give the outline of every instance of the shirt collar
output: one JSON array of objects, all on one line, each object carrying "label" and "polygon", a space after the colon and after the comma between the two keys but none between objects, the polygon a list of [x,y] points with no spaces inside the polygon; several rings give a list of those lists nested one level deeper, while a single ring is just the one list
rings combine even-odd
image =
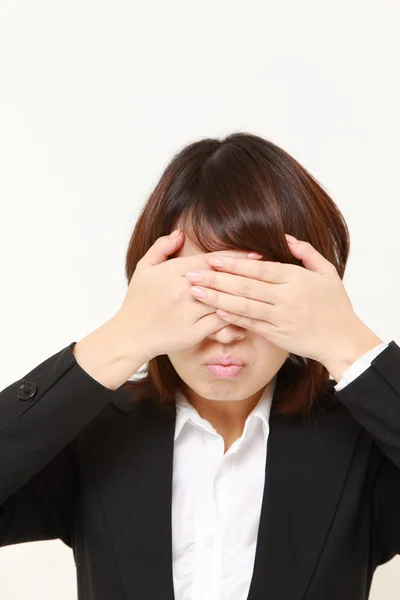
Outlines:
[{"label": "shirt collar", "polygon": [[[185,424],[188,422],[192,425],[213,431],[211,424],[206,420],[202,418],[198,412],[188,401],[186,397],[182,392],[178,392],[176,396],[176,419],[174,440],[177,439]],[[267,384],[257,404],[246,418],[245,429],[249,420],[256,418],[261,420],[265,437],[267,437],[269,430],[269,418],[277,377],[277,373],[272,380]]]}]

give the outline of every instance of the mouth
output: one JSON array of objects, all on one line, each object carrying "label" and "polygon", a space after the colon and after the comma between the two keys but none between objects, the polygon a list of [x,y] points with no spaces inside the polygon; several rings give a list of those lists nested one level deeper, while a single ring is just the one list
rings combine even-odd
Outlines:
[{"label": "mouth", "polygon": [[245,366],[244,364],[230,364],[226,365],[218,364],[206,364],[205,366],[209,372],[213,375],[218,378],[233,378],[237,376],[244,370]]},{"label": "mouth", "polygon": [[245,361],[241,357],[237,356],[230,355],[222,356],[218,356],[212,357],[205,362],[206,365],[220,365],[227,366],[232,365],[245,366]]}]

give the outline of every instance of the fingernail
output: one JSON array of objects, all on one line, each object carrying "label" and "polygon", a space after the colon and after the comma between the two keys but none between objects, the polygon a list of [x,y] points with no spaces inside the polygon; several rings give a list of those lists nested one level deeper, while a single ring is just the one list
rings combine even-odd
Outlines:
[{"label": "fingernail", "polygon": [[218,258],[212,257],[208,259],[210,265],[220,267],[224,266],[224,260]]},{"label": "fingernail", "polygon": [[261,258],[264,256],[261,254],[256,252],[252,252],[248,254],[248,258],[253,259]]},{"label": "fingernail", "polygon": [[286,237],[290,243],[294,244],[298,243],[298,240],[293,236],[288,234],[284,234],[286,235]]},{"label": "fingernail", "polygon": [[169,235],[169,239],[171,240],[177,238],[179,236],[181,229],[182,228],[179,228],[175,230]]},{"label": "fingernail", "polygon": [[198,297],[202,297],[202,298],[206,296],[206,292],[204,288],[199,287],[195,286],[191,286],[190,290],[193,294],[194,295]]},{"label": "fingernail", "polygon": [[202,281],[203,279],[203,274],[199,271],[194,271],[192,272],[188,272],[186,275],[187,278],[192,281]]}]

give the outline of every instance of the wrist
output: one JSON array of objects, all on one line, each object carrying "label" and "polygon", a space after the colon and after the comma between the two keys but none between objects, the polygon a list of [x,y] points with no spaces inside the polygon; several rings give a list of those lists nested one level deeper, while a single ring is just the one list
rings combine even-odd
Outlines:
[{"label": "wrist", "polygon": [[94,379],[109,389],[115,390],[136,373],[145,361],[140,356],[129,343],[121,322],[118,318],[114,317],[78,342],[73,349],[73,353],[78,364]]},{"label": "wrist", "polygon": [[382,343],[382,339],[378,336],[359,319],[357,318],[354,329],[349,331],[336,346],[335,350],[321,362],[337,383],[341,380],[346,370],[357,360],[367,352],[375,348],[378,344]]}]

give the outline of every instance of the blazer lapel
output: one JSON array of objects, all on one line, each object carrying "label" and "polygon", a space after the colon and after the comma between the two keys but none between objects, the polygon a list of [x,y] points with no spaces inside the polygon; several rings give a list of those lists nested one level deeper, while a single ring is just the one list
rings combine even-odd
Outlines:
[{"label": "blazer lapel", "polygon": [[173,449],[175,418],[156,407],[156,403],[150,398],[134,405],[120,389],[113,403],[124,412],[105,417],[106,422],[96,424],[96,431],[91,431],[90,448],[97,484],[120,569],[128,600],[154,600],[159,597],[165,600],[174,600],[172,561],[172,543],[171,516]]},{"label": "blazer lapel", "polygon": [[318,408],[314,413],[314,418],[306,421],[301,416],[285,417],[271,409],[265,483],[253,575],[247,600],[263,600],[268,597],[277,600],[301,600],[305,597],[325,544],[343,488],[359,433],[358,425],[346,417],[337,400],[330,400],[325,404],[326,412]]},{"label": "blazer lapel", "polygon": [[[358,427],[348,419],[343,419],[343,411],[330,407],[325,412],[320,409],[313,419],[307,420],[300,416],[285,417],[278,414],[272,404],[265,481],[255,561],[248,600],[303,600],[326,540],[342,490],[357,438]],[[100,493],[118,557],[119,564],[129,600],[139,597],[143,600],[174,600],[172,562],[171,510],[172,492],[173,446],[175,417],[159,409],[153,399],[147,399],[135,408],[109,420],[109,426],[100,428],[98,443],[92,441],[91,449]],[[121,396],[122,405],[126,400]]]}]

